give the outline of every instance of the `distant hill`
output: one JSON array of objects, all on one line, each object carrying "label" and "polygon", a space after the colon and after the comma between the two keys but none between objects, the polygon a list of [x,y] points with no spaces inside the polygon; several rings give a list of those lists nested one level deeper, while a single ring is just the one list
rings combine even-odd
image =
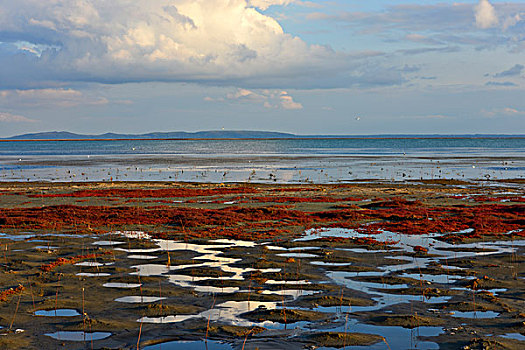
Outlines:
[{"label": "distant hill", "polygon": [[213,130],[211,131],[187,132],[155,132],[143,134],[128,134],[108,133],[96,135],[83,134],[79,134],[63,131],[42,132],[38,133],[31,133],[4,138],[0,138],[0,140],[71,140],[91,139],[93,140],[114,139],[269,139],[273,138],[277,139],[281,138],[488,138],[506,138],[510,137],[515,138],[525,138],[525,135],[475,134],[450,135],[430,134],[405,134],[361,135],[299,135],[288,133],[261,131],[251,131]]},{"label": "distant hill", "polygon": [[5,138],[5,140],[68,140],[91,139],[194,139],[192,138],[202,139],[223,138],[227,139],[231,138],[235,139],[248,138],[292,138],[297,136],[292,134],[276,132],[258,131],[233,131],[219,130],[216,131],[182,132],[157,132],[142,134],[126,134],[108,133],[97,135],[79,134],[63,131],[42,132],[38,133],[31,133]]}]

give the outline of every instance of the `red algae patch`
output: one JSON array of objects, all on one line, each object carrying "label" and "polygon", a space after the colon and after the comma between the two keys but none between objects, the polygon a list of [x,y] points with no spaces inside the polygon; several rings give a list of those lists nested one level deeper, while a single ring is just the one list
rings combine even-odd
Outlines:
[{"label": "red algae patch", "polygon": [[8,301],[11,296],[16,295],[17,295],[23,292],[25,288],[21,285],[20,285],[15,288],[10,288],[6,290],[0,292],[0,302],[3,302]]},{"label": "red algae patch", "polygon": [[69,193],[41,194],[31,195],[28,197],[42,198],[65,197],[108,197],[131,198],[160,198],[183,197],[215,196],[218,195],[237,194],[258,193],[257,189],[246,187],[218,187],[220,188],[204,189],[178,188],[172,189],[113,189],[91,190],[82,190]]},{"label": "red algae patch", "polygon": [[[236,203],[223,208],[197,207],[157,205],[147,207],[135,206],[92,206],[60,205],[26,208],[0,208],[0,228],[46,229],[96,229],[110,226],[143,225],[156,227],[167,226],[170,232],[196,238],[226,237],[247,239],[251,236],[255,240],[289,234],[292,228],[330,227],[353,228],[362,233],[374,234],[382,230],[398,233],[419,235],[435,233],[448,234],[447,240],[458,240],[501,235],[511,232],[511,236],[523,236],[525,204],[503,204],[497,203],[448,206],[433,206],[417,201],[411,201],[397,198],[370,203],[361,207],[355,206],[326,210],[326,206],[333,201],[329,197],[327,202],[322,202],[320,197],[305,198],[299,197],[272,197],[253,197],[278,202],[309,203],[320,208],[308,211],[299,209],[286,205],[249,206],[249,203]],[[88,191],[84,189],[82,196],[99,195],[101,190]],[[206,193],[221,193],[207,188]],[[237,191],[237,188],[226,188],[225,191]],[[116,190],[102,190],[109,193]],[[106,202],[115,198],[105,198]],[[129,190],[133,193],[140,190]],[[341,200],[348,200],[347,196]]]},{"label": "red algae patch", "polygon": [[41,270],[45,272],[49,272],[55,269],[55,268],[63,265],[74,264],[80,261],[88,259],[95,259],[95,258],[110,254],[113,252],[109,251],[106,251],[108,252],[93,254],[81,255],[65,258],[60,257],[53,262],[48,264],[45,264],[40,267]]}]

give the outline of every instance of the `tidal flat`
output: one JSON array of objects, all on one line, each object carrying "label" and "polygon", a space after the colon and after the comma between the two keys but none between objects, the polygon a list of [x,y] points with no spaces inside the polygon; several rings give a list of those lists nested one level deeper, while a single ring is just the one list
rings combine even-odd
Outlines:
[{"label": "tidal flat", "polygon": [[523,265],[525,246],[525,181],[511,179],[496,181],[471,181],[449,180],[392,182],[374,181],[340,184],[274,184],[235,183],[221,184],[166,182],[0,183],[0,349],[340,349],[521,349],[525,347],[525,272]]}]

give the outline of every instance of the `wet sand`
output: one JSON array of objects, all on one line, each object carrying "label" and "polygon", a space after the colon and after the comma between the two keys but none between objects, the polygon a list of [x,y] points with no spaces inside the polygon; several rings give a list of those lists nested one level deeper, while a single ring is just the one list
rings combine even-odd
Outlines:
[{"label": "wet sand", "polygon": [[132,349],[166,349],[205,348],[204,338],[210,349],[277,349],[332,348],[417,349],[519,349],[525,347],[525,288],[523,262],[525,247],[525,192],[521,179],[495,183],[448,180],[389,183],[380,181],[356,184],[328,185],[209,184],[166,182],[44,183],[0,182],[0,348],[49,349]]}]

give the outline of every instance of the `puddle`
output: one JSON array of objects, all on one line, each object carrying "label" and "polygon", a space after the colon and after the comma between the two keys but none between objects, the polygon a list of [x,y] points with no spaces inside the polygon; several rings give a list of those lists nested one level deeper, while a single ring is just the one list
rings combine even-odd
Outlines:
[{"label": "puddle", "polygon": [[108,235],[117,235],[132,239],[144,239],[148,240],[152,238],[151,237],[150,235],[142,231],[112,231],[114,232],[109,232]]},{"label": "puddle", "polygon": [[467,318],[478,319],[491,318],[495,318],[499,316],[499,313],[492,311],[480,311],[464,312],[454,311],[451,315],[451,316],[459,318]]},{"label": "puddle", "polygon": [[[387,251],[406,251],[407,255],[391,256],[386,258],[401,260],[402,264],[378,266],[379,271],[361,272],[333,271],[330,267],[349,266],[353,263],[320,261],[321,257],[306,252],[320,247],[296,247],[289,249],[266,243],[262,245],[271,250],[277,251],[276,256],[300,258],[317,258],[310,264],[325,268],[327,276],[333,283],[370,294],[375,302],[374,305],[352,307],[351,312],[378,310],[401,303],[420,302],[428,304],[448,302],[452,297],[448,296],[426,298],[421,295],[405,295],[393,290],[411,287],[406,283],[391,284],[360,281],[355,278],[366,276],[385,277],[385,282],[390,277],[409,277],[418,281],[422,279],[436,283],[452,283],[460,280],[474,278],[443,273],[434,275],[429,274],[403,273],[407,269],[441,265],[444,271],[462,270],[453,266],[449,266],[449,259],[471,256],[485,255],[516,250],[516,242],[502,242],[453,245],[436,240],[439,235],[416,236],[402,235],[389,232],[382,232],[372,237],[379,240],[396,242]],[[259,269],[235,267],[243,258],[231,258],[223,253],[234,247],[255,247],[258,243],[223,239],[210,241],[205,244],[199,244],[162,240],[153,240],[159,247],[153,248],[127,250],[120,248],[114,248],[132,253],[129,258],[135,257],[152,258],[148,253],[155,252],[164,252],[189,251],[197,256],[191,259],[194,263],[168,266],[164,264],[141,264],[132,266],[136,271],[130,274],[144,276],[162,276],[172,284],[198,292],[220,294],[241,292],[250,292],[239,287],[199,285],[200,282],[243,280],[247,273],[255,271],[266,272],[281,272],[280,268]],[[228,301],[217,304],[213,309],[190,315],[171,315],[160,317],[142,317],[137,322],[152,323],[177,323],[192,319],[201,319],[233,325],[251,327],[255,325],[273,329],[283,329],[285,325],[268,321],[256,322],[245,320],[241,315],[261,307],[269,310],[283,308],[290,302],[303,296],[323,292],[316,290],[302,290],[300,286],[312,284],[309,280],[277,280],[269,279],[264,284],[273,290],[261,290],[261,295],[276,295],[283,296],[283,300],[278,302],[238,301]],[[378,326],[363,324],[354,319],[349,319],[349,331],[384,335],[392,349],[399,348],[438,349],[437,343],[419,341],[418,336],[436,336],[443,332],[442,327],[420,327],[412,330],[399,327]],[[306,231],[307,235],[297,240],[306,241],[322,236],[329,237],[371,237],[353,230],[333,229]],[[199,267],[216,268],[232,275],[227,277],[197,276],[177,274],[180,270]],[[122,302],[153,302],[161,299],[154,297],[130,296],[115,300]],[[428,247],[430,255],[413,257],[408,254],[413,254],[415,245]],[[312,310],[341,315],[341,307],[317,307]],[[361,248],[339,249],[360,253],[370,253],[377,252]],[[309,328],[314,325],[310,322],[297,322],[292,326],[302,328]],[[382,343],[372,347],[362,347],[362,349],[385,349],[386,345]],[[497,314],[477,312],[478,317],[496,317]],[[185,349],[184,345],[189,343],[173,342],[175,348]],[[449,251],[451,247],[465,247],[465,251]],[[469,313],[455,313],[467,318]],[[202,342],[193,342],[200,346],[204,346]],[[344,332],[344,326],[336,330]],[[352,350],[360,347],[347,347]],[[157,345],[165,347],[167,343]],[[481,251],[471,251],[477,248]]]},{"label": "puddle", "polygon": [[423,274],[410,274],[402,274],[399,276],[403,277],[412,278],[417,280],[421,280],[430,282],[442,284],[446,284],[453,283],[459,280],[463,280],[476,279],[476,276],[470,276],[448,275],[444,274],[439,275]]},{"label": "puddle", "polygon": [[60,341],[93,341],[105,339],[111,336],[113,333],[105,332],[95,332],[89,333],[91,332],[75,331],[60,331],[62,332],[48,333],[44,335]]},{"label": "puddle", "polygon": [[142,285],[141,284],[125,283],[107,283],[103,284],[103,287],[112,288],[138,288]]},{"label": "puddle", "polygon": [[[358,350],[373,349],[377,350],[392,349],[419,349],[424,350],[439,349],[438,344],[433,342],[419,340],[419,337],[436,337],[444,331],[441,327],[419,327],[411,329],[395,326],[379,326],[360,323],[355,320],[349,320],[347,327],[348,331],[353,332],[372,334],[377,334],[383,336],[388,344],[388,346],[384,343],[380,343],[370,346],[366,346],[346,347],[349,349]],[[333,331],[344,332],[345,330],[345,326],[341,326]]]},{"label": "puddle", "polygon": [[7,239],[13,241],[21,241],[29,239],[34,237],[37,236],[33,234],[29,234],[13,235],[4,233],[0,233],[0,239]]},{"label": "puddle", "polygon": [[158,256],[142,255],[128,255],[127,257],[128,259],[145,260],[150,260],[158,258]]},{"label": "puddle", "polygon": [[115,250],[120,251],[122,251],[128,253],[139,253],[137,254],[144,253],[153,253],[161,251],[163,249],[159,248],[141,249],[142,248],[134,249],[129,249],[119,248],[115,248]]},{"label": "puddle", "polygon": [[320,266],[348,266],[352,264],[350,263],[334,263],[319,261],[311,261],[310,264]]},{"label": "puddle", "polygon": [[139,265],[130,267],[137,270],[138,271],[131,273],[132,275],[149,276],[159,276],[165,274],[169,272],[169,267],[165,265],[155,264],[147,264],[143,265]]},{"label": "puddle", "polygon": [[270,295],[277,295],[290,297],[294,300],[297,299],[302,296],[307,296],[323,292],[321,291],[312,290],[290,289],[284,289],[282,290],[277,290],[273,291],[267,290],[262,291],[261,294]]},{"label": "puddle", "polygon": [[37,250],[54,250],[59,249],[59,247],[53,246],[35,246],[34,249]]},{"label": "puddle", "polygon": [[289,284],[296,285],[308,285],[312,284],[312,282],[304,280],[267,280],[264,284],[277,285]]},{"label": "puddle", "polygon": [[306,253],[284,253],[282,254],[277,254],[277,255],[282,257],[301,258],[316,258],[320,257],[317,255]]},{"label": "puddle", "polygon": [[61,309],[53,310],[55,309],[51,310],[39,310],[35,311],[34,315],[36,316],[55,317],[70,317],[79,316],[80,314],[77,310],[73,309]]},{"label": "puddle", "polygon": [[114,301],[118,302],[129,303],[151,303],[166,299],[165,297],[161,297],[141,296],[127,296],[125,297],[121,297],[114,300]]},{"label": "puddle", "polygon": [[143,317],[137,320],[137,322],[146,323],[164,324],[165,323],[176,323],[186,321],[186,320],[199,317],[199,315],[169,315],[171,316],[155,317]]},{"label": "puddle", "polygon": [[232,346],[228,344],[222,343],[216,341],[208,340],[207,342],[203,341],[175,341],[169,342],[148,346],[141,348],[144,350],[232,350]]},{"label": "puddle", "polygon": [[98,242],[94,242],[93,245],[106,246],[113,246],[123,244],[126,242],[112,241],[96,241]]},{"label": "puddle", "polygon": [[278,308],[278,302],[244,301],[228,301],[218,305],[213,310],[207,310],[199,314],[199,316],[214,321],[226,322],[233,325],[250,327],[256,324],[257,325],[265,327],[275,325],[274,322],[267,321],[259,322],[254,322],[246,320],[240,317],[241,314],[253,311],[261,307],[268,309],[274,309]]},{"label": "puddle", "polygon": [[227,323],[232,325],[250,327],[257,325],[265,327],[271,326],[275,326],[279,327],[279,325],[269,321],[264,321],[259,323],[246,320],[240,317],[240,315],[255,310],[260,307],[268,309],[276,309],[279,303],[275,302],[244,301],[228,301],[215,306],[212,310],[206,310],[198,314],[190,315],[181,315],[161,317],[144,317],[136,321],[138,322],[151,323],[173,323],[182,322],[194,318],[203,318],[215,322]]},{"label": "puddle", "polygon": [[518,333],[507,333],[509,334],[501,335],[500,336],[500,337],[517,340],[521,341],[525,341],[525,335]]},{"label": "puddle", "polygon": [[268,245],[266,246],[269,250],[288,251],[292,252],[294,251],[313,250],[317,250],[322,248],[320,247],[312,246],[298,247],[294,247],[288,248],[276,246]]},{"label": "puddle", "polygon": [[80,262],[75,264],[76,266],[93,267],[109,266],[114,264],[113,262],[107,263],[103,263],[95,262],[83,261],[85,262]]},{"label": "puddle", "polygon": [[77,273],[76,276],[89,277],[104,277],[111,276],[111,274],[107,273]]}]

